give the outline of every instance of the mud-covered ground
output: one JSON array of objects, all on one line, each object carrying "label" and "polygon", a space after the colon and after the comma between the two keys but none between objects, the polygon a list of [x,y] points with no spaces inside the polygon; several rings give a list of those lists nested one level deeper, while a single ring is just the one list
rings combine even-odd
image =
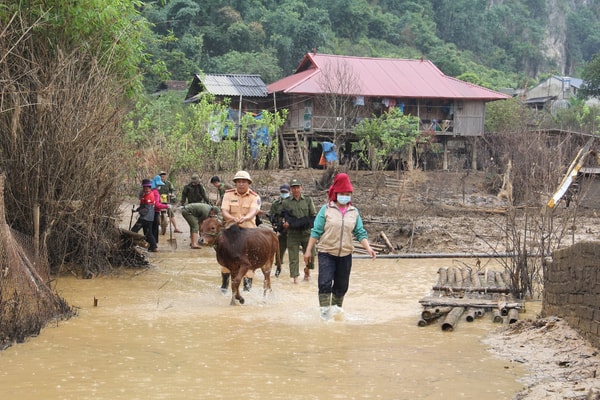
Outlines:
[{"label": "mud-covered ground", "polygon": [[[489,254],[510,251],[514,241],[507,225],[506,203],[490,192],[486,176],[481,172],[427,172],[417,171],[402,175],[390,172],[349,171],[354,186],[353,203],[360,209],[371,242],[384,244],[382,231],[398,253],[415,253],[446,254],[450,253]],[[600,353],[563,320],[556,317],[525,319],[491,333],[485,341],[492,351],[507,362],[507,368],[513,363],[523,363],[531,372],[523,381],[525,388],[516,399],[600,399]],[[316,205],[324,204],[326,197],[325,172],[321,170],[281,170],[274,172],[256,171],[252,173],[255,188],[262,196],[264,203],[263,210],[268,211],[270,202],[278,193],[279,184],[286,182],[293,177],[302,179],[305,192],[313,197]],[[562,202],[553,212],[555,223],[564,225],[564,229],[557,229],[561,247],[583,240],[600,241],[600,219],[594,209],[580,207],[574,215],[572,206],[567,210]]]},{"label": "mud-covered ground", "polygon": [[[353,204],[359,208],[369,234],[369,241],[385,245],[381,232],[383,232],[398,253],[465,253],[486,254],[501,253],[511,249],[513,240],[507,238],[506,201],[498,199],[495,193],[490,193],[488,179],[483,172],[452,172],[434,171],[430,172],[416,171],[398,175],[394,172],[349,171],[354,187]],[[278,194],[279,184],[289,181],[293,177],[301,179],[304,185],[304,192],[312,196],[317,207],[326,201],[326,186],[322,184],[325,173],[323,170],[310,169],[302,170],[252,171],[253,187],[263,198],[263,211],[268,212],[271,202]],[[567,246],[580,240],[600,240],[600,220],[594,209],[578,208],[575,221],[571,218],[573,207],[566,209],[562,203],[554,212],[555,224],[564,222],[565,228],[560,234],[560,246]],[[231,176],[222,176],[223,180],[229,181]]]},{"label": "mud-covered ground", "polygon": [[530,373],[521,380],[525,387],[515,398],[532,400],[553,399],[566,399],[595,400],[600,399],[600,351],[593,347],[562,319],[552,316],[547,318],[523,320],[498,329],[483,340],[493,353],[507,361],[507,368],[514,363],[524,364]]}]

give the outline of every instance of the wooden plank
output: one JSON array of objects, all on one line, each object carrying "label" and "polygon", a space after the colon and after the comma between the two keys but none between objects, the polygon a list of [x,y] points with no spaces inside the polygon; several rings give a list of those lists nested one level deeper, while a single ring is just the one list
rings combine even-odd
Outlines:
[{"label": "wooden plank", "polygon": [[580,149],[574,160],[572,162],[564,177],[559,186],[553,195],[548,202],[547,205],[548,208],[554,208],[558,203],[566,192],[571,184],[575,179],[584,162],[586,157],[589,153],[591,147],[595,139],[594,137],[591,137],[581,150]]},{"label": "wooden plank", "polygon": [[386,235],[382,230],[380,233],[381,238],[384,240],[384,241],[388,247],[391,254],[392,252],[392,255],[395,251],[393,246]]},{"label": "wooden plank", "polygon": [[501,293],[506,294],[510,293],[510,289],[506,288],[489,287],[481,286],[476,287],[472,286],[442,285],[444,286],[435,286],[431,289],[438,291],[451,292],[462,292],[485,293]]}]

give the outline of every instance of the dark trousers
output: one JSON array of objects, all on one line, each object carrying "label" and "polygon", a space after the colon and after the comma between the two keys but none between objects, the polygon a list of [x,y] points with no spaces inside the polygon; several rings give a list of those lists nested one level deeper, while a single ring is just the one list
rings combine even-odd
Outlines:
[{"label": "dark trousers", "polygon": [[153,234],[155,238],[155,242],[158,244],[159,240],[159,236],[160,216],[160,212],[155,212],[154,219],[154,221],[152,223],[152,234]]},{"label": "dark trousers", "polygon": [[148,221],[141,219],[137,220],[141,224],[145,237],[146,241],[148,242],[149,246],[148,250],[151,251],[157,248],[157,244],[156,240],[152,231],[153,229],[153,221]]},{"label": "dark trousers", "polygon": [[279,233],[278,237],[279,243],[279,247],[280,257],[282,261],[287,249],[287,232],[282,232],[284,233]]},{"label": "dark trousers", "polygon": [[327,253],[319,252],[318,255],[318,269],[319,273],[318,278],[318,287],[319,295],[323,294],[324,295],[332,294],[339,298],[343,298],[347,291],[349,286],[349,280],[352,264],[352,254],[341,257],[337,257]]}]

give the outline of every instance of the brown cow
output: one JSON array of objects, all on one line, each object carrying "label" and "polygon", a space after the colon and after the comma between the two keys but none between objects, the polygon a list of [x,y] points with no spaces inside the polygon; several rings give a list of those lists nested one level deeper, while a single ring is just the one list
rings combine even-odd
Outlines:
[{"label": "brown cow", "polygon": [[271,289],[270,274],[274,259],[276,259],[277,270],[281,270],[278,239],[276,235],[272,230],[263,228],[241,228],[236,225],[223,230],[223,224],[215,217],[205,219],[200,228],[200,232],[205,244],[214,246],[218,263],[231,271],[231,284],[232,294],[231,305],[235,305],[236,298],[243,305],[245,300],[240,294],[239,289],[240,283],[248,270],[261,269],[265,277],[264,286],[264,295]]}]

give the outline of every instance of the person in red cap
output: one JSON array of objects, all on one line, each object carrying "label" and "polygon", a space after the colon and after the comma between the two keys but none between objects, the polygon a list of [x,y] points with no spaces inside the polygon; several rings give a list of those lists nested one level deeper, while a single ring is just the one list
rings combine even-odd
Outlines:
[{"label": "person in red cap", "polygon": [[306,264],[311,260],[313,247],[318,243],[318,295],[322,320],[328,320],[332,314],[343,312],[342,306],[344,297],[348,289],[352,262],[353,238],[354,236],[373,259],[377,255],[368,242],[368,235],[364,227],[359,211],[351,203],[353,188],[348,175],[343,172],[335,176],[334,181],[328,192],[328,203],[320,209],[315,218],[309,241],[304,253],[304,260]]}]

